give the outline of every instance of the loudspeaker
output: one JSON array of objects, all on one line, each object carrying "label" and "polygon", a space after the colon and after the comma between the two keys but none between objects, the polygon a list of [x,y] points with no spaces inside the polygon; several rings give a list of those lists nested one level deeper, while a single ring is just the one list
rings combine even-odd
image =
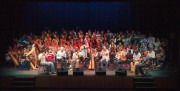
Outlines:
[{"label": "loudspeaker", "polygon": [[98,75],[106,75],[106,69],[104,68],[98,68],[95,70],[95,74]]},{"label": "loudspeaker", "polygon": [[73,75],[78,76],[80,76],[84,75],[84,72],[82,68],[73,68]]},{"label": "loudspeaker", "polygon": [[68,75],[68,69],[66,68],[57,68],[57,75],[60,76],[64,75]]},{"label": "loudspeaker", "polygon": [[127,76],[127,70],[124,68],[119,68],[119,69],[115,71],[115,75],[118,76],[124,76],[122,77]]}]

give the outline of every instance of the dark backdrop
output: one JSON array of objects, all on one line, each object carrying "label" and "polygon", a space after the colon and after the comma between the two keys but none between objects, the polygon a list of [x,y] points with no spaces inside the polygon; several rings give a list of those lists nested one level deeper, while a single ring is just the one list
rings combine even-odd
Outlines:
[{"label": "dark backdrop", "polygon": [[[28,1],[22,0],[8,0],[4,1],[0,1],[0,11],[0,40],[3,44],[0,45],[1,49],[1,55],[6,51],[7,46],[11,44],[13,38],[21,36],[20,34],[33,32],[34,33],[38,33],[46,29],[59,30],[63,27],[69,29],[74,29],[79,25],[79,29],[83,29],[85,30],[90,29],[105,30],[109,29],[114,32],[116,32],[134,29],[134,30],[138,30],[144,33],[151,33],[159,37],[164,37],[168,39],[171,43],[171,53],[174,53],[172,58],[177,58],[179,45],[178,43],[179,39],[179,33],[177,32],[179,29],[179,24],[180,20],[179,5],[178,0],[114,0],[111,2],[93,2],[95,1],[87,2],[86,1],[80,2],[63,2],[59,0],[43,0],[39,1],[35,0],[26,0]],[[177,63],[176,59],[172,60]]]}]

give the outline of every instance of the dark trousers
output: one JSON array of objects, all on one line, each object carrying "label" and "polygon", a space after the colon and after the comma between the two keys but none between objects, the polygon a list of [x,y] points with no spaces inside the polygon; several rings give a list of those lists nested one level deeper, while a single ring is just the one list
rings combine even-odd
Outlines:
[{"label": "dark trousers", "polygon": [[146,64],[138,64],[137,66],[136,64],[135,70],[135,74],[138,74],[140,72],[142,74],[144,74],[144,72],[142,68],[147,67],[149,66]]},{"label": "dark trousers", "polygon": [[66,59],[57,59],[57,62],[60,62],[61,66],[61,68],[67,68],[67,64]]}]

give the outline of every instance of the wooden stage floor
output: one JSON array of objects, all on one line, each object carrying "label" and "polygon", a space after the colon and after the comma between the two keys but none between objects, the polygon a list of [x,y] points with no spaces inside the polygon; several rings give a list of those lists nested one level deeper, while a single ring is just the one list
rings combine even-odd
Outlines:
[{"label": "wooden stage floor", "polygon": [[[15,68],[5,67],[1,67],[0,70],[0,74],[1,72],[0,76],[32,76],[45,75],[49,75],[47,74],[38,74],[38,69],[34,70],[23,70]],[[171,70],[152,70],[153,71],[150,71],[148,75],[145,76],[160,77],[172,76],[177,75]],[[94,70],[90,70],[86,69],[85,71],[84,69],[84,76],[88,76],[95,75],[95,71]],[[107,70],[106,73],[107,76],[115,76],[115,70]],[[127,71],[127,76],[129,77],[140,76],[142,75],[135,75],[133,72],[132,74],[128,68]],[[73,71],[72,70],[68,70],[68,75],[73,75]],[[56,75],[58,74],[54,74],[52,75]]]}]

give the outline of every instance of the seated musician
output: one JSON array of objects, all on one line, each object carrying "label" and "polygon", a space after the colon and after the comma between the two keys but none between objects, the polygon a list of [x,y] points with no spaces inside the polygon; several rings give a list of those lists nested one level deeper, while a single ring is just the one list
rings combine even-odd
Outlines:
[{"label": "seated musician", "polygon": [[46,55],[46,60],[49,61],[54,62],[54,57],[55,57],[51,49],[50,49],[46,52],[45,57]]},{"label": "seated musician", "polygon": [[88,46],[86,46],[83,42],[84,45],[81,46],[80,49],[83,59],[82,60],[84,64],[84,66],[87,66],[87,64],[90,59],[88,56],[89,56],[88,53]]},{"label": "seated musician", "polygon": [[56,58],[58,63],[60,60],[61,64],[62,66],[63,64],[61,63],[64,63],[65,69],[67,67],[66,56],[66,52],[63,47],[60,47],[60,49],[57,53]]},{"label": "seated musician", "polygon": [[109,56],[109,52],[104,45],[102,48],[102,50],[100,54],[102,57],[100,60],[100,63],[101,67],[99,68],[103,68],[103,63],[106,62],[105,69],[107,70],[109,60],[110,60]]},{"label": "seated musician", "polygon": [[119,68],[119,64],[126,63],[126,52],[125,48],[120,48],[118,52],[116,53],[114,62],[116,70],[117,69]]},{"label": "seated musician", "polygon": [[166,57],[164,49],[160,46],[159,48],[158,46],[158,53],[156,55],[156,60],[155,58],[156,66],[161,69],[165,60]]},{"label": "seated musician", "polygon": [[148,52],[147,56],[150,61],[153,61],[155,58],[155,53],[153,49],[154,48],[150,48],[150,50]]},{"label": "seated musician", "polygon": [[142,69],[142,68],[147,67],[151,64],[151,60],[150,62],[148,55],[147,57],[148,54],[148,51],[144,50],[143,53],[142,57],[142,61],[138,64],[135,66],[135,74],[138,75],[139,71],[143,76],[144,74],[144,73]]},{"label": "seated musician", "polygon": [[77,47],[76,46],[72,56],[71,65],[72,68],[70,69],[72,70],[73,67],[74,69],[74,65],[75,63],[75,68],[79,68],[79,61],[81,60],[82,56],[81,52],[77,49],[79,48]]},{"label": "seated musician", "polygon": [[47,61],[46,62],[45,54],[45,50],[42,49],[39,55],[38,54],[38,58],[40,61],[40,65],[44,66],[48,66],[50,69],[49,70],[49,74],[56,74],[55,68],[53,62]]},{"label": "seated musician", "polygon": [[20,58],[20,63],[22,68],[27,68],[29,70],[33,69],[33,70],[37,69],[33,66],[31,66],[32,63],[30,61],[27,57],[22,55]]},{"label": "seated musician", "polygon": [[87,51],[88,46],[84,45],[83,44],[80,48],[81,51],[84,58],[87,58],[87,55],[88,51],[87,53],[88,49]]},{"label": "seated musician", "polygon": [[130,62],[131,68],[131,73],[134,73],[135,71],[135,66],[140,63],[141,59],[141,54],[142,53],[138,52],[138,50],[135,50],[135,51],[133,55],[133,59],[131,63]]}]

